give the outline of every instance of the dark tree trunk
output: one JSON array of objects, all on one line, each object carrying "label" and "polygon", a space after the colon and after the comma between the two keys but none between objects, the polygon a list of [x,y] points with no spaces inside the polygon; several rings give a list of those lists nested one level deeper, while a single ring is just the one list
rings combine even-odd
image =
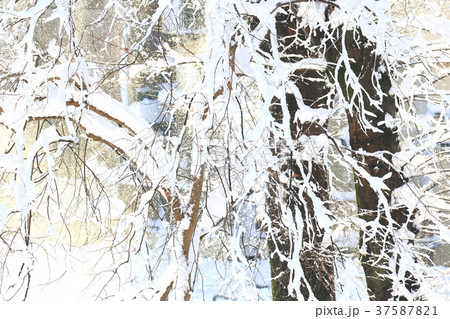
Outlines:
[{"label": "dark tree trunk", "polygon": [[[344,79],[345,68],[341,65],[335,80],[335,68],[330,68],[330,79],[341,88],[345,99],[349,102],[353,99],[352,109],[347,110],[351,150],[363,169],[372,177],[386,177],[390,175],[384,182],[387,187],[382,194],[373,189],[368,180],[355,171],[355,190],[359,217],[368,222],[378,221],[382,227],[375,229],[368,225],[360,234],[361,263],[365,273],[367,285],[371,300],[387,300],[392,299],[393,282],[389,277],[395,273],[399,268],[393,269],[389,261],[393,258],[397,260],[397,268],[400,256],[393,256],[395,241],[391,229],[397,229],[404,226],[415,233],[412,222],[414,214],[403,206],[396,206],[391,196],[394,190],[404,185],[407,181],[398,170],[391,165],[393,155],[400,150],[398,137],[393,128],[388,127],[384,124],[387,114],[395,118],[396,108],[394,98],[388,94],[392,86],[389,75],[380,56],[375,53],[375,47],[358,31],[348,31],[344,34],[346,50],[351,61],[350,66],[352,70],[359,79],[359,83],[365,93],[355,97],[353,88],[347,85]],[[327,49],[327,60],[332,63],[336,63],[342,51],[341,40],[342,32],[338,28],[333,39],[337,39],[334,43],[330,43]],[[412,292],[418,288],[416,281],[408,272],[405,279],[407,288]],[[380,102],[379,107],[375,106],[370,100]],[[373,72],[378,72],[380,76],[376,78]],[[367,128],[367,122],[371,125],[374,129]],[[379,96],[380,89],[384,96]]]},{"label": "dark tree trunk", "polygon": [[[267,211],[270,218],[273,237],[269,237],[269,246],[272,281],[272,290],[273,300],[293,300],[304,299],[335,300],[334,283],[334,265],[331,253],[322,247],[324,231],[319,225],[311,196],[315,196],[322,202],[328,201],[328,191],[327,172],[320,157],[317,161],[301,161],[293,157],[292,150],[279,141],[277,145],[273,142],[272,149],[273,154],[280,158],[281,164],[280,172],[272,172],[268,188]],[[294,12],[295,6],[285,6],[285,11],[290,13],[276,15],[276,26],[278,46],[278,50],[283,61],[289,63],[297,62],[305,58],[315,57],[314,43],[304,43],[311,30],[299,27],[300,21]],[[302,96],[302,103],[313,109],[326,108],[326,96],[328,91],[325,73],[317,70],[309,69],[299,69],[291,74],[290,83],[298,89]],[[296,119],[295,115],[299,109],[299,102],[293,94],[288,93],[285,97],[290,121],[290,134],[296,151],[300,151],[303,146],[298,142],[301,136],[311,137],[324,133],[324,128],[315,121],[311,122]],[[294,255],[294,244],[291,231],[283,219],[284,214],[289,214],[292,220],[302,220],[301,225],[295,224],[295,230],[301,230],[303,244],[298,255]],[[300,282],[300,296],[288,289],[294,275],[298,276],[285,260],[293,260],[298,258],[304,275]],[[280,98],[275,98],[272,102],[271,113],[277,123],[283,123],[283,113]],[[270,53],[270,46],[268,42],[261,47]],[[307,191],[306,183],[313,186],[313,194]],[[280,202],[286,205],[287,211],[283,211]]]}]

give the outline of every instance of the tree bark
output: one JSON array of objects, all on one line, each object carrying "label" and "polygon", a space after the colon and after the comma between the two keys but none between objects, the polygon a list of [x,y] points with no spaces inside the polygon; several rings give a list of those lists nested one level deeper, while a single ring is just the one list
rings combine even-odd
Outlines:
[{"label": "tree bark", "polygon": [[[350,63],[351,70],[357,77],[363,93],[356,96],[353,88],[347,84],[344,77],[346,70],[343,65],[338,66],[337,73],[335,67],[330,67],[330,80],[340,87],[346,101],[352,103],[347,112],[351,149],[360,166],[372,177],[385,178],[384,182],[387,187],[382,193],[371,186],[370,181],[355,171],[355,188],[358,213],[361,219],[371,224],[360,232],[360,260],[365,273],[368,290],[371,300],[388,300],[393,298],[393,285],[392,276],[398,269],[400,256],[394,256],[395,238],[392,230],[405,226],[411,231],[416,232],[412,222],[414,212],[409,212],[405,206],[396,206],[392,196],[393,191],[407,183],[407,179],[392,164],[393,155],[400,150],[399,138],[394,129],[385,125],[387,115],[394,117],[397,110],[394,99],[389,92],[392,86],[388,71],[381,57],[375,53],[375,46],[366,39],[359,30],[351,30],[343,33],[340,28],[335,31],[334,42],[328,44],[326,59],[333,65],[337,62],[342,52],[342,36],[346,36],[344,40]],[[407,272],[405,280],[406,287],[411,293],[418,289],[417,281]],[[397,264],[394,270],[390,263],[393,259]],[[374,75],[374,71],[379,73],[378,80]],[[403,299],[402,295],[394,298]],[[373,227],[378,222],[379,227]],[[378,102],[377,107],[373,101]],[[368,122],[373,128],[368,127]]]},{"label": "tree bark", "polygon": [[[272,236],[269,236],[268,249],[269,247],[272,282],[272,292],[273,300],[293,300],[304,299],[335,300],[334,283],[333,259],[329,251],[322,247],[324,229],[320,227],[316,216],[315,207],[311,196],[315,196],[323,203],[328,200],[328,192],[327,171],[320,158],[313,161],[302,161],[292,157],[291,149],[272,143],[272,153],[281,159],[281,165],[280,172],[288,182],[282,182],[278,176],[279,172],[271,172],[267,201],[267,212],[271,221]],[[295,146],[295,150],[300,152],[303,147],[299,141],[302,136],[311,137],[323,134],[324,128],[316,121],[304,121],[296,116],[300,102],[313,109],[327,108],[325,96],[328,92],[325,73],[314,69],[297,69],[291,74],[290,81],[299,91],[303,99],[299,102],[294,94],[287,93],[285,97],[290,121],[290,134]],[[311,58],[315,57],[314,43],[304,44],[311,30],[306,27],[300,27],[300,19],[296,17],[295,6],[288,5],[283,8],[287,14],[281,13],[276,14],[276,25],[278,48],[282,62],[293,63],[306,58]],[[294,255],[294,249],[295,241],[291,226],[285,224],[283,217],[287,213],[293,221],[300,219],[302,224],[295,224],[295,229],[301,233],[302,246],[298,255]],[[299,289],[292,291],[289,286],[294,275],[299,276],[288,264],[288,260],[299,259],[303,274]],[[282,123],[284,116],[280,99],[276,98],[272,101],[271,113],[277,123]],[[281,199],[289,210],[284,212],[279,203]],[[271,46],[266,42],[261,48],[267,50]],[[314,190],[312,194],[305,185],[311,185]],[[296,292],[300,291],[301,296]]]}]

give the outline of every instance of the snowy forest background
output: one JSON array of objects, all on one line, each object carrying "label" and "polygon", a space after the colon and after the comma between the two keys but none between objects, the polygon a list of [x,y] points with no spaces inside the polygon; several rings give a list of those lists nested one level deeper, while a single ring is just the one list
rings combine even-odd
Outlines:
[{"label": "snowy forest background", "polygon": [[0,300],[79,299],[106,300],[450,300],[450,124],[450,6],[447,0],[305,0],[301,1],[247,0],[0,0]]}]

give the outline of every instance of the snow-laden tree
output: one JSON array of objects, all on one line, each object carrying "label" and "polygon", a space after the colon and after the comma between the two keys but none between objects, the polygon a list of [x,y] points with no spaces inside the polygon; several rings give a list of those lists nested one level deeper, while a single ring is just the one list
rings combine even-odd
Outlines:
[{"label": "snow-laden tree", "polygon": [[[326,288],[333,285],[333,273],[329,266],[329,254],[338,248],[326,238],[335,227],[351,224],[360,231],[358,250],[370,298],[375,300],[400,299],[414,300],[427,295],[429,287],[424,281],[426,270],[423,266],[423,253],[414,242],[422,221],[428,220],[441,229],[441,235],[446,241],[445,216],[440,214],[449,210],[445,195],[438,209],[425,204],[424,199],[437,196],[430,190],[443,182],[419,180],[416,175],[426,168],[409,163],[406,155],[422,156],[424,149],[417,150],[417,133],[434,138],[433,147],[427,142],[427,153],[433,158],[438,144],[447,141],[448,94],[434,83],[449,74],[445,65],[448,44],[444,26],[449,23],[443,15],[426,31],[438,38],[431,53],[411,54],[424,45],[422,36],[401,32],[402,24],[388,1],[374,1],[370,5],[362,1],[251,1],[230,4],[228,12],[235,12],[243,20],[236,22],[230,39],[237,79],[247,76],[254,79],[261,103],[258,129],[266,128],[260,139],[270,141],[273,158],[268,162],[266,182],[267,208],[265,212],[272,274],[272,294],[275,299],[333,298]],[[333,164],[346,168],[350,176],[354,175],[356,213],[352,214],[330,204],[344,196],[336,184],[337,176]],[[438,120],[422,120],[431,114],[418,114],[417,96],[433,95],[435,99],[428,107],[434,109],[439,105]],[[341,136],[334,134],[336,122],[342,124],[343,116],[348,128]],[[431,13],[417,11],[415,6],[406,7],[417,17]],[[340,146],[338,138],[348,136],[349,148]],[[446,166],[444,155],[438,150],[441,166]],[[439,138],[430,132],[440,130]],[[324,72],[328,76],[329,86],[325,82]]]},{"label": "snow-laden tree", "polygon": [[[438,85],[448,74],[448,19],[437,4],[424,8],[417,4],[390,3],[386,0],[298,1],[105,0],[101,1],[80,0],[2,1],[0,9],[0,294],[4,300],[46,297],[51,290],[72,286],[73,298],[174,300],[217,299],[333,300],[350,297],[348,279],[364,284],[371,299],[429,299],[448,294],[448,286],[439,291],[434,281],[444,269],[429,266],[430,239],[436,243],[450,240],[446,223],[448,210],[448,90]],[[363,267],[362,280],[351,272],[358,263]],[[351,245],[343,241],[344,233],[357,240]]]},{"label": "snow-laden tree", "polygon": [[[2,2],[1,17],[1,97],[2,155],[1,159],[2,193],[2,241],[1,294],[4,299],[26,298],[30,289],[35,293],[42,287],[56,283],[68,272],[73,276],[85,266],[90,277],[85,286],[94,285],[97,298],[107,298],[136,283],[133,289],[154,290],[149,283],[155,279],[153,271],[162,260],[150,259],[149,255],[165,252],[161,245],[171,246],[179,267],[186,260],[192,235],[189,223],[176,215],[174,206],[184,195],[188,201],[182,209],[198,212],[199,197],[195,182],[191,185],[178,179],[179,171],[191,166],[194,178],[201,178],[200,165],[187,165],[180,149],[186,125],[173,137],[165,138],[137,109],[134,113],[127,100],[127,79],[133,67],[147,71],[147,80],[153,84],[157,76],[165,79],[159,94],[162,117],[176,111],[177,105],[171,105],[170,111],[163,110],[167,105],[176,103],[173,69],[175,63],[197,63],[193,59],[182,61],[169,57],[170,46],[166,41],[170,30],[164,29],[161,21],[171,14],[171,2],[137,1],[125,5],[117,1],[16,1]],[[168,238],[158,238],[158,242],[150,245],[156,235],[148,231],[156,227],[166,227]],[[155,215],[154,224],[165,211],[169,216],[163,220],[172,222],[166,225],[152,225],[150,217]],[[194,104],[193,97],[179,94],[182,105],[187,98]],[[176,240],[185,234],[186,242]],[[172,124],[168,129],[179,130]],[[162,202],[162,207],[152,207]]]},{"label": "snow-laden tree", "polygon": [[[355,2],[347,8],[334,7],[329,15],[330,22],[338,21],[338,26],[332,31],[332,36],[325,55],[329,64],[330,78],[337,95],[336,103],[343,106],[347,114],[350,145],[353,159],[357,161],[353,167],[355,174],[355,188],[358,216],[362,220],[359,243],[361,263],[364,269],[369,293],[372,300],[404,299],[411,300],[420,298],[425,294],[427,284],[423,283],[424,271],[419,260],[420,254],[414,244],[415,236],[419,231],[421,220],[430,218],[431,209],[421,202],[428,194],[421,189],[424,185],[413,181],[406,155],[417,150],[407,141],[418,132],[412,130],[406,119],[414,118],[417,123],[422,123],[414,106],[415,96],[424,92],[437,94],[437,102],[442,108],[438,115],[445,120],[435,122],[435,126],[448,130],[448,95],[434,87],[434,83],[442,75],[429,73],[421,80],[416,80],[431,68],[445,71],[445,66],[436,64],[426,53],[411,57],[411,50],[422,44],[417,38],[410,37],[404,46],[399,43],[402,36],[396,30],[396,21],[391,18],[390,3],[380,1],[369,7],[366,3]],[[442,33],[443,43],[435,49],[443,55],[436,60],[441,64],[448,48],[447,38]],[[417,70],[414,59],[419,60],[428,70]],[[433,150],[439,142],[447,140],[449,136],[441,135],[434,143]],[[441,211],[449,210],[444,200]],[[439,226],[441,221],[432,214],[434,220]],[[428,130],[418,125],[413,129]],[[439,28],[434,28],[437,34],[443,31]]]}]

